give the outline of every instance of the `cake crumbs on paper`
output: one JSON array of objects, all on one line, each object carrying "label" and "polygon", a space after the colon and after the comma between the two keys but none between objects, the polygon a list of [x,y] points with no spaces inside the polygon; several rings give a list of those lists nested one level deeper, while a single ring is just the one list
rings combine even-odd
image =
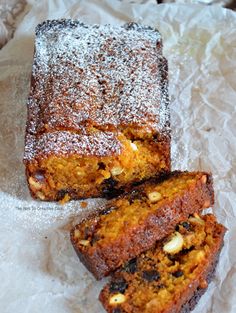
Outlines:
[{"label": "cake crumbs on paper", "polygon": [[85,201],[81,201],[80,204],[80,205],[82,208],[86,208],[88,205],[89,204]]}]

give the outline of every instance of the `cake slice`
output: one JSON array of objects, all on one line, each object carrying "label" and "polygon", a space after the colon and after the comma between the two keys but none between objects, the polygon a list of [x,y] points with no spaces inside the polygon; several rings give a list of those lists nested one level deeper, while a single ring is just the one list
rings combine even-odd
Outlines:
[{"label": "cake slice", "polygon": [[162,40],[159,32],[149,27],[131,23],[121,26],[99,25],[86,25],[76,20],[51,20],[38,25],[36,29],[35,51],[28,108],[28,118],[26,132],[24,161],[29,188],[33,197],[42,200],[65,200],[102,196],[110,197],[122,192],[133,184],[170,171],[170,140],[167,60],[162,56]]},{"label": "cake slice", "polygon": [[112,313],[186,313],[192,310],[206,289],[213,276],[223,242],[225,228],[220,224],[218,224],[214,216],[209,214],[204,216],[195,215],[178,225],[172,235],[156,243],[156,246],[128,262],[112,276],[110,283],[106,285],[100,294],[100,300],[107,312]]},{"label": "cake slice", "polygon": [[211,174],[204,172],[174,172],[160,181],[150,180],[137,187],[133,188],[132,191],[108,202],[107,206],[76,226],[71,232],[71,241],[80,259],[98,280],[120,266],[125,262],[135,257],[144,251],[152,247],[156,241],[161,239],[173,231],[176,225],[187,218],[191,214],[198,213],[212,205],[214,201],[213,183]]}]

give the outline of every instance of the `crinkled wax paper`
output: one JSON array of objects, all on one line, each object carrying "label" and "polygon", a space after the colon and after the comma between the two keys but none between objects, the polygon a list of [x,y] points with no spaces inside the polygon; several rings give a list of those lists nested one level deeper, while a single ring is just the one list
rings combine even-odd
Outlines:
[{"label": "crinkled wax paper", "polygon": [[[90,1],[67,0],[37,1],[29,0],[26,13],[19,25],[14,38],[0,52],[0,123],[1,127],[0,142],[0,279],[0,313],[7,313],[100,313],[104,311],[97,298],[105,281],[97,282],[78,260],[69,241],[69,228],[89,210],[80,208],[80,203],[73,201],[63,206],[53,203],[38,202],[31,199],[27,188],[22,161],[26,115],[26,100],[28,94],[34,42],[34,29],[37,23],[49,18],[77,18],[89,23],[109,23],[114,24],[132,20],[157,27],[163,35],[164,52],[169,62],[169,67],[173,138],[172,147],[173,169],[210,170],[214,174],[216,201],[213,211],[221,222],[228,227],[225,244],[217,270],[216,277],[194,312],[236,313],[236,199],[235,195],[236,179],[236,116],[235,112],[236,98],[236,14],[216,6],[180,5],[169,4],[156,6],[155,1],[138,1],[144,4],[128,4],[133,1],[104,0]],[[103,201],[97,199],[88,201],[90,210]]]}]

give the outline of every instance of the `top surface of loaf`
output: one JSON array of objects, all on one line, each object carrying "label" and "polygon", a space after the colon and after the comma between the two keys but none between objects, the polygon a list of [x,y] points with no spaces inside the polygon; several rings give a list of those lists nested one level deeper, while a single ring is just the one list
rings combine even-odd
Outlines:
[{"label": "top surface of loaf", "polygon": [[121,26],[99,25],[86,25],[78,21],[68,20],[51,20],[38,25],[36,29],[35,54],[33,68],[31,93],[28,103],[30,113],[27,131],[31,134],[39,134],[61,130],[69,130],[80,132],[87,128],[95,127],[101,130],[121,130],[128,126],[146,128],[147,130],[166,131],[169,116],[166,106],[167,86],[163,81],[163,62],[161,37],[158,31],[149,27],[139,25],[132,23]]}]

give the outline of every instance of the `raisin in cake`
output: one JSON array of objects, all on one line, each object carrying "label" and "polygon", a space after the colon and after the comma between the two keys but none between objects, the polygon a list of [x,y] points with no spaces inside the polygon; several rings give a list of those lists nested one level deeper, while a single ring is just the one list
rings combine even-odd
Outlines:
[{"label": "raisin in cake", "polygon": [[80,259],[98,280],[120,266],[125,262],[135,257],[144,251],[152,247],[156,241],[161,239],[173,231],[176,225],[187,218],[190,214],[199,213],[205,208],[213,205],[214,201],[213,183],[211,174],[204,172],[173,172],[161,182],[150,180],[135,188],[130,192],[110,201],[104,209],[78,224],[71,232],[71,241]]},{"label": "raisin in cake", "polygon": [[28,117],[24,160],[29,187],[33,197],[43,200],[65,200],[99,196],[114,195],[132,184],[170,171],[170,132],[169,125],[167,61],[163,56],[161,36],[157,30],[133,23],[118,26],[86,25],[76,20],[51,20],[38,25],[36,29],[35,50],[30,93],[28,101]]},{"label": "raisin in cake", "polygon": [[213,276],[223,242],[225,229],[222,225],[218,223],[213,215],[197,216],[196,214],[177,226],[176,230],[173,234],[162,241],[156,243],[156,246],[127,263],[113,275],[110,283],[105,286],[100,295],[100,299],[108,313],[186,313],[192,310],[206,289]]}]

